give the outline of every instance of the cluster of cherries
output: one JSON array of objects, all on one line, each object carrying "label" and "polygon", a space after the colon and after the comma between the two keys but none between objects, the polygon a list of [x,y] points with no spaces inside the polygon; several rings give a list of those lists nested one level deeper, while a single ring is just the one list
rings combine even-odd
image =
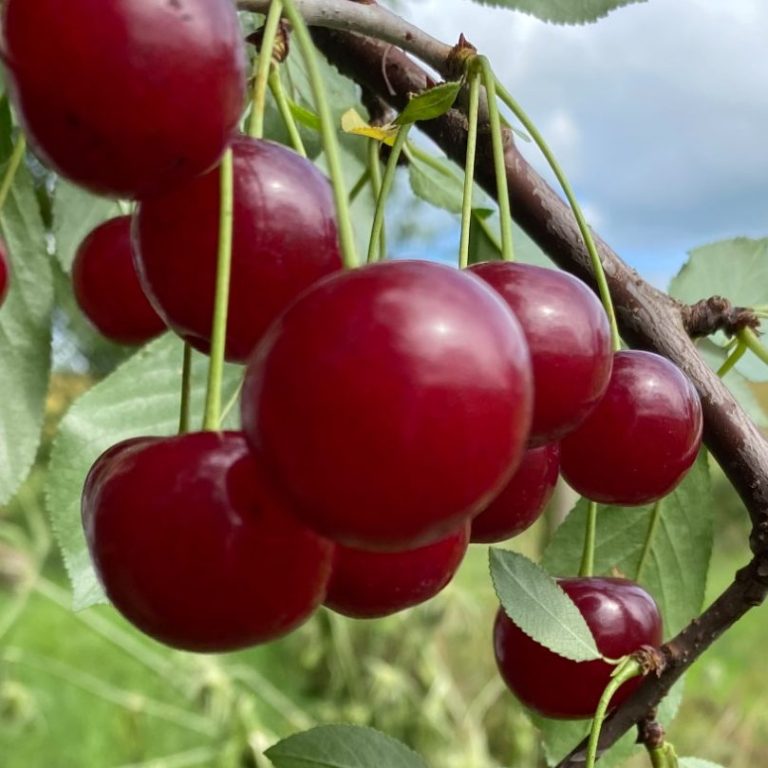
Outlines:
[{"label": "cluster of cherries", "polygon": [[[219,220],[219,159],[228,145],[234,154],[234,231],[226,358],[247,364],[242,395],[242,430],[129,439],[107,450],[89,470],[82,496],[83,526],[96,570],[112,603],[142,631],[174,647],[198,651],[225,651],[271,640],[296,628],[322,604],[352,617],[379,617],[427,600],[449,583],[470,542],[496,542],[519,534],[539,516],[561,473],[573,488],[594,501],[626,505],[644,504],[670,492],[694,462],[701,439],[700,403],[689,381],[666,359],[641,351],[613,352],[608,319],[594,295],[577,279],[554,270],[497,261],[462,271],[427,261],[395,261],[342,270],[330,185],[313,165],[280,145],[236,135],[245,92],[245,60],[235,7],[229,0],[181,0],[111,3],[5,0],[2,48],[13,104],[34,149],[55,171],[96,192],[139,201],[135,213],[103,223],[80,245],[73,268],[74,291],[84,312],[105,335],[125,343],[141,343],[169,328],[204,353],[210,346]],[[531,641],[500,611],[494,634],[501,674],[522,700],[545,714],[575,718],[591,714],[612,669],[605,662],[571,663]],[[593,631],[599,650],[613,658],[662,641],[658,610],[646,592],[625,579],[561,579]]]}]

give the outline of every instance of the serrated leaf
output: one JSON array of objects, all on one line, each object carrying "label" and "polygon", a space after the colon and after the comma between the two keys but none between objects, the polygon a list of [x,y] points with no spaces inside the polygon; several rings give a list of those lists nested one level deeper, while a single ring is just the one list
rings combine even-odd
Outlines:
[{"label": "serrated leaf", "polygon": [[588,661],[602,658],[589,627],[576,606],[550,575],[540,566],[518,553],[491,548],[489,553],[492,579],[496,593],[506,613],[515,624],[530,637],[555,653],[575,661]]},{"label": "serrated leaf", "polygon": [[596,21],[621,7],[635,3],[646,2],[646,0],[474,0],[480,4],[517,10],[532,15],[542,20],[559,24],[580,24]]},{"label": "serrated leaf", "polygon": [[50,370],[51,344],[51,315],[53,303],[53,286],[49,260],[46,252],[45,233],[30,175],[23,163],[17,172],[0,217],[0,232],[7,246],[11,268],[9,292],[0,311],[0,446],[0,505],[5,504],[14,494],[32,467],[40,442]]},{"label": "serrated leaf", "polygon": [[[672,637],[699,613],[704,600],[706,581],[714,534],[714,505],[710,491],[709,472],[706,453],[702,452],[693,467],[679,487],[665,499],[662,514],[639,582],[655,597],[663,616],[665,637]],[[608,576],[616,569],[631,579],[635,578],[649,525],[652,506],[630,508],[599,506],[595,559],[595,574]],[[580,561],[588,502],[580,500],[557,530],[544,555],[542,562],[545,568],[556,573],[568,574],[577,572]]]},{"label": "serrated leaf", "polygon": [[317,727],[305,732],[290,736],[267,750],[265,754],[276,768],[428,768],[422,758],[399,741],[371,728],[347,725],[331,725]]},{"label": "serrated leaf", "polygon": [[77,249],[82,241],[96,226],[110,218],[120,215],[121,211],[115,200],[98,197],[60,178],[57,181],[53,199],[53,231],[56,247],[56,255],[63,270],[69,273]]},{"label": "serrated leaf", "polygon": [[679,768],[721,768],[723,767],[710,761],[692,757],[678,758]]},{"label": "serrated leaf", "polygon": [[435,86],[413,96],[403,110],[394,121],[397,125],[405,125],[414,123],[418,121],[425,121],[439,117],[446,113],[454,104],[462,86],[461,81],[449,81]]},{"label": "serrated leaf", "polygon": [[351,108],[341,116],[341,125],[342,129],[345,133],[362,136],[374,139],[389,146],[393,146],[397,133],[398,129],[390,126],[374,126],[366,122],[354,108]]},{"label": "serrated leaf", "polygon": [[[80,498],[83,482],[92,463],[108,447],[126,438],[144,435],[169,435],[177,433],[178,424],[183,342],[171,334],[166,334],[140,350],[108,376],[81,396],[72,406],[62,421],[53,447],[45,494],[54,529],[74,591],[74,608],[79,610],[104,600],[103,593],[91,565],[80,521]],[[201,414],[206,380],[207,357],[193,355],[192,402],[193,426],[199,422],[194,416]],[[242,369],[236,366],[227,366],[224,385],[225,402],[236,388]]]}]

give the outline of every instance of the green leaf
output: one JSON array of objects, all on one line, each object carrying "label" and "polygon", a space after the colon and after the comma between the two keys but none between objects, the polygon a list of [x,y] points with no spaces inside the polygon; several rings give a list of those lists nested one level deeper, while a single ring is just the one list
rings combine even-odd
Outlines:
[{"label": "green leaf", "polygon": [[482,5],[507,8],[524,12],[545,21],[561,24],[581,24],[595,21],[607,15],[611,12],[621,7],[646,0],[474,0]]},{"label": "green leaf", "polygon": [[288,737],[264,752],[276,768],[426,768],[426,764],[421,757],[400,742],[374,729],[348,725],[332,725],[317,727],[305,732]]},{"label": "green leaf", "polygon": [[398,125],[412,124],[418,121],[424,121],[436,118],[446,113],[453,105],[458,95],[462,85],[461,81],[451,81],[437,85],[411,97],[410,101],[394,121]]},{"label": "green leaf", "polygon": [[[655,598],[663,615],[665,637],[673,636],[701,611],[714,533],[714,506],[710,490],[709,471],[706,453],[702,453],[683,482],[664,502],[662,513],[640,581]],[[651,505],[628,508],[599,506],[595,560],[595,574],[610,575],[615,568],[632,580],[636,577],[652,509]],[[552,572],[575,573],[579,568],[588,502],[581,499],[557,530],[543,557],[543,566]]]},{"label": "green leaf", "polygon": [[710,761],[692,757],[685,757],[683,758],[679,758],[678,762],[680,768],[721,768],[723,767]]},{"label": "green leaf", "polygon": [[53,287],[49,259],[46,253],[45,233],[30,175],[23,163],[18,170],[0,218],[0,232],[7,246],[11,267],[10,290],[0,311],[0,433],[0,504],[5,504],[14,494],[32,467],[40,442],[50,369],[51,345],[51,315],[53,303]]},{"label": "green leaf", "polygon": [[463,200],[463,180],[455,170],[453,164],[446,160],[434,157],[427,163],[414,154],[410,154],[408,169],[411,188],[414,193],[434,206],[457,214],[461,212]]},{"label": "green leaf", "polygon": [[[144,435],[170,435],[176,433],[178,424],[183,342],[171,334],[166,334],[140,350],[108,376],[81,396],[70,409],[61,424],[53,447],[46,488],[46,500],[54,528],[74,590],[74,607],[78,610],[104,600],[103,593],[91,565],[80,521],[80,497],[83,483],[90,466],[104,450],[123,439]],[[193,358],[192,414],[201,414],[206,381],[207,357],[195,354]],[[225,375],[225,403],[237,386],[243,368],[228,365]]]},{"label": "green leaf", "polygon": [[495,213],[493,209],[481,208],[473,208],[470,222],[470,229],[468,263],[475,264],[484,262],[501,260],[502,256],[498,233],[489,222]]},{"label": "green leaf", "polygon": [[515,624],[532,639],[561,656],[576,661],[587,661],[602,658],[588,625],[575,605],[557,583],[544,569],[518,553],[490,548],[490,559],[491,574],[495,590],[506,613]]},{"label": "green leaf", "polygon": [[77,248],[90,231],[105,220],[120,215],[120,210],[115,200],[98,197],[60,178],[58,178],[53,201],[53,230],[56,246],[56,255],[64,271],[69,274]]}]

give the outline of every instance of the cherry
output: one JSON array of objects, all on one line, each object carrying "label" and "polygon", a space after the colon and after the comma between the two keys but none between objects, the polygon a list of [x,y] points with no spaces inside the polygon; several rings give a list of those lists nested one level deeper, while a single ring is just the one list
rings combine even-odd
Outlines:
[{"label": "cherry", "polygon": [[537,520],[551,497],[557,481],[559,468],[559,447],[556,443],[529,449],[525,454],[520,464],[512,477],[497,496],[471,521],[471,541],[475,543],[492,543],[506,540],[523,532]]},{"label": "cherry", "polygon": [[250,359],[242,396],[242,423],[249,441],[296,504],[296,512],[309,527],[349,547],[381,551],[412,549],[443,539],[478,512],[500,489],[517,466],[527,440],[532,398],[530,364],[524,336],[512,312],[482,280],[443,265],[422,261],[392,261],[328,276],[307,291],[274,323]]},{"label": "cherry", "polygon": [[607,316],[598,299],[581,281],[563,272],[530,265],[506,262],[489,262],[471,266],[471,271],[486,281],[499,292],[515,313],[522,327],[529,345],[533,370],[535,393],[531,445],[539,445],[557,441],[584,421],[600,400],[607,388],[611,370],[612,352],[610,328]]},{"label": "cherry", "polygon": [[468,546],[468,526],[464,525],[459,531],[430,545],[408,551],[387,553],[365,551],[337,545],[325,605],[337,612],[353,618],[374,618],[386,616],[424,602],[436,595],[449,583],[462,561]]},{"label": "cherry", "polygon": [[244,103],[246,61],[235,5],[229,0],[72,0],[6,0],[2,20],[2,55],[8,85],[15,109],[34,149],[53,170],[94,192],[121,197],[143,197],[172,183],[204,172],[217,162],[239,121]]},{"label": "cherry", "polygon": [[199,432],[168,438],[142,438],[112,448],[96,461],[86,481],[82,502],[85,533],[94,564],[109,599],[127,619],[148,635],[173,647],[200,652],[233,650],[284,635],[306,619],[324,599],[331,566],[333,545],[297,523],[252,456],[241,433]]},{"label": "cherry", "polygon": [[84,240],[79,247],[73,263],[72,274],[74,293],[81,310],[103,335],[115,341],[125,344],[141,344],[165,331],[166,325],[153,308],[143,291],[135,269],[131,241],[131,216],[121,216],[105,222],[94,229]]},{"label": "cherry", "polygon": [[3,240],[0,238],[0,305],[2,305],[7,295],[10,283],[11,271],[7,248]]},{"label": "cherry", "polygon": [[604,398],[584,423],[561,442],[561,471],[565,479],[577,492],[597,502],[624,505],[640,505],[659,499],[674,489],[695,461],[702,439],[702,411],[696,391],[683,373],[664,357],[644,351],[623,351],[615,355],[611,379]]},{"label": "cherry", "polygon": [[[509,688],[522,703],[546,717],[569,719],[589,718],[594,714],[602,694],[615,667],[601,660],[578,663],[560,656],[534,641],[514,624],[500,608],[494,625],[494,650],[500,673]],[[626,579],[590,577],[558,580],[560,585],[573,601],[583,616],[595,639],[598,650],[608,658],[617,659],[634,652],[646,645],[656,647],[662,643],[662,625],[659,610],[652,597],[640,586]],[[635,678],[621,686],[611,701],[611,706],[617,706],[631,694],[641,682],[641,678]]]},{"label": "cherry", "polygon": [[[299,293],[320,278],[341,268],[333,199],[329,183],[313,164],[279,144],[242,137],[233,142],[235,203],[232,268],[226,355],[229,360],[244,361],[269,324]],[[209,351],[213,312],[219,223],[219,174],[217,170],[175,187],[165,194],[142,202],[138,209],[136,225],[137,262],[145,287],[167,324],[199,350]]]}]

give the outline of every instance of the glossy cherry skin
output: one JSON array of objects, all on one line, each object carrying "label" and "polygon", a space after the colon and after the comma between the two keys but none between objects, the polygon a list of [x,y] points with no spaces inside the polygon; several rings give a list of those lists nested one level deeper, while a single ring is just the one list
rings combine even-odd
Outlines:
[{"label": "glossy cherry skin", "polygon": [[441,591],[451,580],[462,561],[469,543],[468,526],[464,525],[459,531],[430,545],[408,551],[387,553],[365,551],[337,545],[325,605],[338,613],[354,618],[376,618],[386,616],[427,601]]},{"label": "glossy cherry skin", "polygon": [[264,642],[285,634],[303,622],[324,599],[331,566],[333,546],[299,524],[252,457],[241,434],[204,432],[165,438],[144,438],[114,447],[96,461],[85,484],[82,508],[86,537],[95,568],[111,602],[128,620],[151,637],[176,648],[200,652],[226,651]]},{"label": "glossy cherry skin", "polygon": [[72,267],[72,275],[74,294],[80,308],[96,328],[106,337],[123,344],[142,344],[167,330],[165,323],[153,308],[143,291],[134,264],[131,240],[131,216],[121,216],[105,222],[94,229],[83,241],[77,251]]},{"label": "glossy cherry skin", "polygon": [[[304,289],[320,278],[342,268],[331,187],[325,176],[310,162],[279,144],[242,137],[233,141],[235,210],[226,356],[231,361],[244,361],[273,319]],[[138,208],[135,235],[137,263],[146,290],[168,325],[200,351],[209,351],[214,300],[219,224],[219,174],[218,169],[144,202]]]},{"label": "glossy cherry skin", "polygon": [[696,391],[682,372],[668,360],[652,353],[640,351],[624,351],[616,354],[610,384],[603,399],[584,423],[561,442],[561,473],[574,490],[597,502],[630,506],[652,502],[664,496],[675,488],[695,461],[702,439],[702,411]]},{"label": "glossy cherry skin", "polygon": [[528,449],[516,471],[498,495],[471,521],[471,542],[476,543],[492,543],[506,540],[523,532],[539,518],[554,491],[559,472],[559,447],[557,443]]},{"label": "glossy cherry skin", "polygon": [[[513,623],[500,607],[494,626],[494,650],[500,673],[508,687],[524,705],[546,717],[564,719],[591,718],[615,667],[601,660],[577,663],[559,656],[530,638]],[[658,607],[653,599],[643,588],[624,578],[593,578],[559,579],[559,584],[575,603],[592,632],[599,650],[606,657],[616,659],[636,651],[643,646],[658,647],[662,641],[662,624]],[[643,679],[637,678],[626,682],[615,694],[610,706],[616,707],[635,690]]]},{"label": "glossy cherry skin", "polygon": [[6,0],[2,20],[2,56],[13,105],[35,152],[56,172],[97,193],[128,198],[145,196],[177,181],[204,172],[216,164],[239,121],[244,104],[246,60],[235,5],[227,0],[69,0]]},{"label": "glossy cherry skin", "polygon": [[471,266],[471,271],[489,283],[507,302],[519,320],[527,339],[532,361],[535,393],[531,445],[539,445],[557,441],[584,421],[600,400],[608,386],[613,356],[608,318],[600,302],[584,283],[564,272],[525,264],[505,262],[487,262]]},{"label": "glossy cherry skin", "polygon": [[7,248],[3,240],[0,239],[0,306],[2,305],[7,295],[10,283],[11,271]]},{"label": "glossy cherry skin", "polygon": [[297,515],[319,532],[349,547],[380,551],[413,549],[444,538],[471,518],[498,492],[517,466],[527,440],[532,398],[530,364],[525,340],[513,313],[483,281],[449,267],[424,261],[392,261],[332,275],[308,290],[272,325],[248,364],[242,399],[242,423],[250,443],[296,503]]}]

